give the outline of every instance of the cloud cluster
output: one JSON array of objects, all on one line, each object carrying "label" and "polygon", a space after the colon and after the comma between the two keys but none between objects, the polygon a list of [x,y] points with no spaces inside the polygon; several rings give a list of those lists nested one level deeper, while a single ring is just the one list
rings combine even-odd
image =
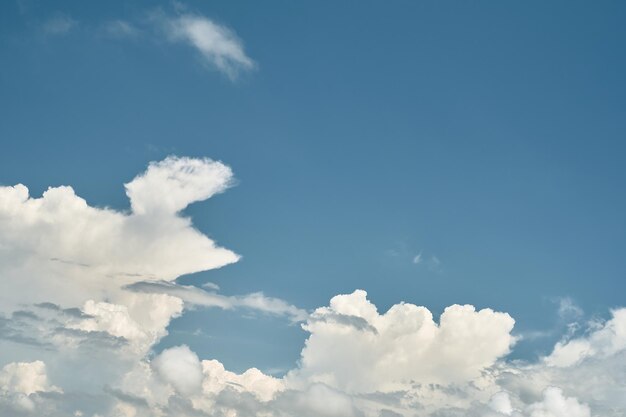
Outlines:
[{"label": "cloud cluster", "polygon": [[50,188],[39,198],[32,198],[24,185],[0,188],[0,271],[3,277],[0,283],[0,304],[4,307],[15,306],[15,302],[52,302],[62,305],[77,305],[92,297],[115,299],[122,285],[139,281],[146,278],[170,281],[181,275],[220,267],[237,261],[240,257],[230,250],[219,247],[210,239],[192,227],[190,220],[178,214],[190,203],[206,199],[228,187],[232,181],[232,173],[229,168],[219,162],[172,157],[150,165],[145,173],[125,185],[133,209],[128,213],[90,206],[68,186]]},{"label": "cloud cluster", "polygon": [[[170,385],[170,389],[156,388],[161,396],[133,394],[135,399],[143,398],[142,405],[121,401],[139,415],[148,415],[156,410],[163,415],[244,416],[336,416],[389,417],[393,416],[508,417],[609,417],[623,415],[626,405],[624,398],[626,368],[625,351],[619,347],[622,310],[615,311],[612,319],[598,324],[584,336],[563,343],[603,340],[601,354],[583,357],[577,366],[548,366],[548,357],[532,364],[506,361],[506,354],[514,338],[510,335],[514,321],[506,314],[486,310],[476,311],[472,306],[454,306],[447,308],[436,323],[427,309],[406,303],[396,304],[382,315],[367,299],[364,290],[332,298],[329,306],[317,309],[303,326],[310,334],[297,367],[280,379],[270,377],[253,368],[240,375],[228,371],[216,360],[202,361],[186,347],[176,347],[154,359],[160,366],[171,357],[170,374],[165,379]],[[183,397],[174,382],[179,377],[193,386]],[[179,365],[182,356],[190,365]],[[154,380],[140,386],[156,386]],[[200,363],[202,368],[202,383],[199,376]],[[193,375],[192,384],[186,375]]]},{"label": "cloud cluster", "polygon": [[[7,375],[10,370],[42,370],[48,363],[51,378],[64,388],[65,394],[55,391],[57,397],[79,389],[85,395],[111,396],[102,392],[102,386],[112,386],[138,364],[146,364],[153,346],[166,335],[170,321],[181,314],[184,308],[211,306],[209,300],[212,296],[227,308],[239,308],[302,320],[307,313],[281,300],[258,293],[231,296],[180,286],[172,282],[180,275],[222,267],[239,259],[238,254],[220,247],[194,227],[180,212],[191,203],[204,200],[227,189],[233,182],[232,170],[222,163],[205,159],[169,157],[162,161],[152,163],[145,172],[125,185],[131,208],[128,212],[90,206],[68,186],[51,187],[39,198],[31,197],[24,185],[0,187],[0,350],[2,354],[4,403],[16,405],[14,396],[31,397],[28,408],[42,402],[38,409],[52,413],[53,400],[40,398],[44,389],[15,392],[17,374]],[[148,279],[161,283],[162,287],[143,292],[130,289]],[[88,368],[90,373],[70,372],[66,370]],[[170,294],[166,290],[178,287],[184,291]]]},{"label": "cloud cluster", "polygon": [[[516,340],[511,334],[515,321],[506,313],[464,305],[449,306],[437,318],[425,307],[402,302],[381,313],[362,290],[336,296],[311,314],[286,302],[260,293],[226,296],[214,284],[203,288],[176,283],[177,276],[220,267],[238,261],[239,255],[218,245],[195,228],[182,212],[189,204],[210,198],[233,184],[233,172],[222,163],[206,159],[170,158],[150,164],[146,171],[125,185],[130,204],[130,211],[92,207],[69,187],[49,188],[40,199],[29,196],[26,186],[0,187],[0,368],[0,415],[23,416],[153,417],[195,416],[328,417],[612,417],[626,414],[626,309],[614,309],[609,321],[589,323],[577,337],[567,336],[545,357],[530,364],[506,359]],[[299,322],[309,334],[297,365],[280,379],[253,368],[239,374],[228,371],[217,359],[201,358],[187,346],[177,346],[156,354],[153,347],[167,334],[170,321],[190,308],[249,309]],[[582,312],[567,304],[568,317],[581,318]]]}]

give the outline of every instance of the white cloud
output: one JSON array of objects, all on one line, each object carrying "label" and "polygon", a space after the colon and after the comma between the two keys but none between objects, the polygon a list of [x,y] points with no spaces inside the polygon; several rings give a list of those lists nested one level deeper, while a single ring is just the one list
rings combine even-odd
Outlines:
[{"label": "white cloud", "polygon": [[211,282],[207,282],[203,284],[202,283],[202,287],[210,291],[217,291],[221,288],[220,287],[218,284]]},{"label": "white cloud", "polygon": [[19,393],[29,395],[38,392],[60,392],[59,388],[55,387],[49,383],[45,364],[41,361],[36,361],[32,362],[26,362],[10,363],[4,366],[0,371],[0,392]]},{"label": "white cloud", "polygon": [[231,169],[222,163],[206,159],[169,157],[162,161],[151,163],[145,173],[141,174],[125,185],[126,193],[130,200],[133,213],[139,215],[165,215],[178,213],[192,203],[205,200],[216,194],[224,191],[233,184],[233,174]]},{"label": "white cloud", "polygon": [[242,43],[231,30],[203,16],[191,14],[184,14],[176,17],[160,17],[158,21],[165,32],[172,41],[187,43],[195,48],[201,55],[206,64],[216,68],[232,79],[236,78],[241,72],[253,69],[256,65],[252,59],[247,56]]},{"label": "white cloud", "polygon": [[420,264],[422,261],[422,252],[421,252],[414,256],[413,261],[414,264]]},{"label": "white cloud", "polygon": [[[424,254],[424,250],[419,252],[411,258],[413,264],[418,265],[423,265],[432,272],[441,272],[442,268],[442,262],[436,255],[432,254]],[[394,251],[393,256],[398,256],[407,257],[410,255],[407,252],[406,248],[402,248],[399,250]]]},{"label": "white cloud", "polygon": [[[318,308],[304,326],[312,333],[306,343],[299,366],[283,379],[273,378],[253,368],[239,375],[228,371],[216,360],[202,360],[202,390],[198,389],[197,370],[194,377],[193,394],[186,395],[187,405],[183,408],[175,391],[162,391],[147,373],[139,387],[152,387],[149,393],[142,393],[131,387],[134,396],[147,400],[145,410],[166,416],[185,415],[202,412],[209,416],[235,415],[240,416],[351,416],[374,417],[386,416],[515,417],[591,417],[589,405],[571,395],[572,387],[557,388],[552,385],[561,379],[545,374],[546,368],[537,364],[538,369],[524,368],[504,361],[503,357],[512,341],[510,332],[513,322],[508,315],[487,310],[475,311],[471,306],[454,306],[447,308],[437,325],[426,308],[405,304],[397,304],[384,314],[379,314],[375,306],[368,301],[363,291],[333,297],[329,307]],[[519,381],[529,380],[536,394],[507,380],[513,373]],[[199,360],[192,353],[185,351],[196,370]],[[172,372],[178,373],[185,366],[174,366]],[[141,413],[141,406],[134,404],[135,412]],[[608,403],[616,405],[616,398],[609,398]]]},{"label": "white cloud", "polygon": [[129,348],[141,356],[146,353],[158,341],[167,334],[166,329],[171,319],[180,315],[182,311],[182,301],[178,298],[162,294],[129,294],[124,296],[123,304],[114,304],[101,301],[87,300],[81,310],[86,316],[78,320],[69,321],[67,328],[80,330],[88,332],[105,332],[112,336],[122,338],[129,343]]},{"label": "white cloud", "polygon": [[557,299],[559,307],[558,308],[558,313],[559,317],[563,320],[577,319],[581,317],[584,313],[582,309],[577,305],[571,297],[562,297]]},{"label": "white cloud", "polygon": [[184,395],[190,395],[196,393],[201,389],[203,376],[202,371],[202,366],[198,357],[195,353],[190,350],[187,346],[183,345],[165,350],[152,361],[152,366],[160,377],[165,381],[172,384],[175,389],[180,393]]},{"label": "white cloud", "polygon": [[256,292],[247,295],[231,297],[234,301],[235,305],[276,315],[284,315],[289,317],[294,322],[304,321],[308,316],[307,312],[288,303],[281,299],[266,296],[260,292]]},{"label": "white cloud", "polygon": [[31,415],[36,409],[40,394],[59,394],[63,392],[57,387],[49,383],[45,364],[41,361],[35,361],[31,362],[16,362],[5,365],[0,371],[0,415],[20,416],[21,415]]},{"label": "white cloud", "polygon": [[542,401],[531,405],[528,409],[528,415],[531,417],[590,417],[590,410],[588,406],[581,403],[575,398],[564,397],[561,389],[554,387],[549,387],[544,392],[543,399]]},{"label": "white cloud", "polygon": [[202,365],[203,373],[205,377],[202,386],[204,394],[218,394],[228,387],[231,387],[240,392],[251,392],[259,401],[270,401],[275,395],[275,394],[284,390],[284,384],[282,380],[264,374],[256,368],[247,369],[243,374],[238,374],[225,370],[223,364],[216,360],[203,360]]},{"label": "white cloud", "polygon": [[546,363],[553,366],[566,367],[574,365],[587,358],[597,356],[604,357],[611,356],[626,349],[626,308],[612,310],[612,318],[599,328],[593,331],[587,336],[559,342],[555,347],[551,355],[545,358]]},{"label": "white cloud", "polygon": [[[90,206],[69,187],[52,187],[40,198],[31,198],[25,186],[0,187],[0,367],[0,415],[49,417],[81,413],[86,416],[181,417],[189,416],[330,417],[414,417],[612,417],[626,414],[626,309],[615,309],[608,321],[594,324],[581,336],[564,338],[547,357],[530,364],[505,358],[516,338],[510,334],[515,321],[507,314],[460,304],[447,307],[437,320],[427,308],[400,302],[381,314],[361,290],[333,297],[328,305],[310,314],[284,301],[258,293],[235,296],[219,294],[215,285],[202,289],[173,282],[180,275],[223,266],[238,260],[236,253],[220,247],[192,226],[191,220],[180,213],[188,205],[224,191],[234,181],[230,168],[209,159],[170,158],[153,164],[125,186],[132,210],[122,211]],[[185,345],[168,349],[153,357],[154,346],[167,334],[170,320],[184,313],[182,305],[251,310],[304,321],[309,335],[297,365],[282,378],[275,378],[253,368],[240,374],[227,370],[217,359],[201,359]],[[561,304],[567,318],[581,314],[569,304]]]},{"label": "white cloud", "polygon": [[121,286],[147,278],[172,280],[181,275],[220,267],[237,261],[240,257],[230,250],[219,247],[210,239],[192,227],[190,220],[178,214],[189,204],[206,199],[228,187],[232,182],[232,171],[222,163],[208,160],[170,157],[160,162],[151,164],[145,174],[139,176],[125,185],[133,210],[129,213],[89,206],[85,200],[77,196],[71,187],[65,186],[50,188],[39,198],[30,198],[27,187],[20,184],[13,187],[0,187],[0,272],[5,278],[0,283],[0,303],[4,308],[15,305],[16,301],[32,303],[50,301],[62,305],[77,306],[89,299],[117,296]]},{"label": "white cloud", "polygon": [[304,415],[334,417],[349,417],[353,416],[357,413],[354,401],[350,396],[336,390],[334,390],[323,384],[313,384],[305,391],[297,395],[297,400],[292,407],[299,411],[296,415]]},{"label": "white cloud", "polygon": [[626,308],[612,310],[612,317],[604,323],[593,323],[584,335],[557,343],[551,354],[536,363],[525,364],[509,364],[499,378],[498,384],[508,391],[525,398],[537,398],[542,390],[550,386],[558,387],[568,397],[576,397],[579,402],[587,404],[595,416],[622,416],[626,410],[626,398],[623,394],[626,390]]},{"label": "white cloud", "polygon": [[[232,185],[232,172],[223,164],[209,160],[171,157],[150,165],[146,172],[126,185],[131,204],[131,212],[92,207],[68,186],[50,188],[39,198],[30,197],[26,186],[0,187],[0,346],[3,362],[44,359],[55,366],[50,371],[63,387],[86,392],[93,395],[125,373],[129,364],[141,360],[166,333],[170,320],[182,312],[183,300],[169,295],[133,293],[123,287],[147,278],[173,280],[181,275],[219,267],[237,261],[238,255],[217,245],[193,227],[189,219],[179,214],[188,204],[206,199]],[[42,401],[30,398],[25,402],[35,407]],[[72,370],[89,367],[89,375]]]},{"label": "white cloud", "polygon": [[508,416],[512,415],[514,410],[509,396],[507,392],[502,391],[495,394],[490,400],[488,406],[494,411],[501,414]]},{"label": "white cloud", "polygon": [[406,303],[394,305],[384,314],[379,314],[375,306],[366,299],[366,292],[358,290],[351,294],[335,296],[328,307],[318,308],[303,327],[311,333],[302,352],[301,368],[290,373],[289,379],[297,386],[302,380],[320,382],[353,393],[381,391],[386,392],[405,389],[413,383],[432,383],[445,384],[463,382],[479,377],[482,371],[491,366],[500,358],[507,354],[514,341],[510,333],[515,322],[508,314],[495,312],[489,309],[477,311],[471,306],[454,305],[445,309],[437,325],[429,309]]}]

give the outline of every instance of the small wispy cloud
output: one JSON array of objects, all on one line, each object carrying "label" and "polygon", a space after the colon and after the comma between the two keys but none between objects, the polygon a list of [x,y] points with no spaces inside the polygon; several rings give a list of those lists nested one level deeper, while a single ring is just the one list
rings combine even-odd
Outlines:
[{"label": "small wispy cloud", "polygon": [[104,34],[110,37],[119,39],[128,38],[134,38],[140,35],[141,30],[131,23],[124,20],[117,19],[104,23],[102,27]]},{"label": "small wispy cloud", "polygon": [[385,250],[384,254],[391,259],[395,258],[396,262],[400,262],[405,265],[409,262],[419,268],[425,268],[432,272],[440,273],[443,272],[443,264],[439,257],[428,251],[429,250],[422,249],[417,252],[413,249],[409,248],[405,243],[400,243],[393,248]]},{"label": "small wispy cloud", "polygon": [[423,253],[425,252],[421,251],[415,255],[412,259],[412,263],[415,265],[422,265],[426,267],[429,271],[434,272],[442,272],[442,262],[436,255],[432,254],[428,255]]},{"label": "small wispy cloud", "polygon": [[262,292],[258,292],[237,296],[226,296],[213,291],[206,291],[198,287],[185,285],[162,281],[143,281],[126,286],[127,289],[137,292],[152,293],[162,293],[172,295],[181,298],[187,305],[192,306],[217,307],[224,310],[243,309],[265,313],[270,315],[287,317],[293,323],[301,322],[307,319],[309,315],[307,311],[296,307],[281,299],[266,296]]},{"label": "small wispy cloud", "polygon": [[[216,69],[234,82],[242,73],[253,70],[257,65],[254,60],[247,55],[242,41],[233,30],[202,15],[189,11],[184,5],[174,2],[174,12],[168,14],[161,9],[147,13],[147,18],[139,19],[115,19],[98,23],[93,27],[85,26],[86,31],[114,39],[130,39],[145,38],[151,36],[158,40],[163,38],[172,43],[186,44],[196,50],[206,67]],[[56,13],[41,23],[41,30],[45,35],[54,36],[64,35],[78,27],[79,22],[67,14],[61,13]]]},{"label": "small wispy cloud", "polygon": [[550,338],[555,334],[555,329],[550,329],[548,330],[528,330],[517,334],[516,337],[517,341],[521,341],[523,340],[528,341],[532,341]]},{"label": "small wispy cloud", "polygon": [[220,286],[212,282],[207,282],[203,284],[202,283],[202,287],[208,290],[212,291],[216,291],[220,290]]},{"label": "small wispy cloud", "polygon": [[442,262],[437,256],[433,255],[429,257],[428,263],[428,267],[431,271],[436,272],[441,272]]},{"label": "small wispy cloud", "polygon": [[545,299],[556,306],[556,312],[558,319],[553,323],[552,327],[540,330],[535,329],[526,330],[521,332],[516,335],[518,341],[536,342],[542,340],[548,340],[560,337],[562,342],[565,343],[578,335],[595,330],[603,326],[603,321],[596,322],[584,320],[584,312],[570,296],[559,296],[555,297],[549,297]]},{"label": "small wispy cloud", "polygon": [[416,255],[415,255],[412,261],[415,264],[420,264],[422,261],[422,253],[421,251]]},{"label": "small wispy cloud", "polygon": [[45,34],[52,35],[62,35],[68,33],[78,25],[77,21],[67,15],[63,14],[58,14],[43,22],[42,29]]},{"label": "small wispy cloud", "polygon": [[159,16],[156,20],[171,41],[185,43],[195,48],[200,54],[203,60],[208,66],[216,68],[233,80],[237,78],[241,72],[252,70],[256,65],[254,61],[246,55],[242,42],[233,31],[226,27],[218,24],[203,16],[192,14],[186,14],[174,17]]},{"label": "small wispy cloud", "polygon": [[554,301],[558,302],[558,313],[559,317],[563,320],[575,320],[580,318],[584,314],[583,310],[579,307],[571,297],[559,297]]}]

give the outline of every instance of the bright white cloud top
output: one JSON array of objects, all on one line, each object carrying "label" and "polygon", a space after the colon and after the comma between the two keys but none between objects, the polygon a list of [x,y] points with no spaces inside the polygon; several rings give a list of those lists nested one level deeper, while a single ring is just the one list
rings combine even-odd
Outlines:
[{"label": "bright white cloud top", "polygon": [[481,372],[493,365],[497,359],[507,354],[514,340],[510,333],[515,322],[508,314],[494,312],[488,309],[476,312],[474,307],[455,305],[447,308],[441,316],[439,325],[434,321],[432,313],[424,307],[403,303],[395,305],[382,315],[377,312],[376,306],[366,299],[366,291],[359,290],[350,295],[338,295],[331,300],[330,306],[317,309],[311,316],[304,328],[311,334],[303,351],[301,368],[293,372],[290,377],[321,382],[350,393],[391,392],[406,389],[415,383],[426,383],[446,384],[472,381],[480,376]]},{"label": "bright white cloud top", "polygon": [[[96,292],[103,297],[115,297],[122,283],[132,283],[145,278],[170,281],[182,275],[221,267],[237,261],[240,257],[232,251],[219,247],[210,239],[192,227],[190,220],[177,214],[189,204],[206,199],[228,187],[233,179],[229,168],[219,162],[181,158],[169,158],[158,163],[151,164],[146,172],[125,185],[132,209],[129,214],[90,206],[68,186],[49,188],[41,198],[31,198],[25,185],[0,188],[0,244],[2,248],[0,271],[6,278],[0,282],[0,299],[5,307],[17,301],[53,302],[65,305],[84,300]],[[20,300],[15,294],[28,294],[31,300]],[[37,293],[28,290],[38,288]]]},{"label": "bright white cloud top", "polygon": [[[225,191],[233,182],[233,171],[221,162],[204,159],[170,157],[150,164],[145,172],[125,185],[131,208],[129,213],[91,206],[69,187],[50,187],[41,198],[32,198],[24,185],[0,188],[0,361],[0,415],[124,417],[159,416],[333,416],[340,417],[359,416],[608,417],[626,414],[626,309],[615,309],[610,320],[592,325],[586,334],[559,342],[551,354],[532,364],[506,360],[517,339],[511,333],[515,322],[507,313],[458,305],[448,306],[437,320],[427,308],[400,302],[381,314],[362,289],[332,298],[329,305],[309,313],[282,300],[257,293],[232,296],[174,282],[181,275],[223,267],[240,259],[235,252],[221,247],[195,228],[181,213],[187,206]],[[155,355],[153,348],[167,333],[170,320],[184,313],[186,306],[253,310],[302,322],[309,335],[297,366],[280,379],[253,368],[241,374],[230,372],[215,358],[201,358],[186,346],[173,347]]]}]

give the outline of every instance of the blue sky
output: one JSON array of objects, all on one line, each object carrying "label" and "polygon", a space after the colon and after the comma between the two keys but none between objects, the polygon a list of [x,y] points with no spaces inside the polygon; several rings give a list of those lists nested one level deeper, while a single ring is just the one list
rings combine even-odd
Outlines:
[{"label": "blue sky", "polygon": [[[25,0],[0,4],[0,184],[24,183],[35,198],[50,186],[69,185],[92,206],[130,210],[123,186],[154,161],[173,155],[220,160],[233,169],[237,185],[224,193],[184,209],[197,229],[243,257],[235,264],[178,278],[179,283],[200,286],[207,281],[218,284],[225,295],[261,292],[307,310],[326,305],[332,296],[363,288],[381,313],[401,300],[428,307],[437,318],[445,307],[456,303],[508,312],[516,321],[514,334],[539,335],[520,341],[510,356],[527,359],[548,354],[567,328],[558,306],[571,301],[585,318],[609,319],[609,310],[624,305],[626,261],[626,138],[625,4],[615,1],[495,2],[491,1],[299,2],[277,1],[247,4],[235,2],[42,2]],[[174,320],[154,352],[185,343],[201,357],[214,357],[238,373],[254,365],[267,372],[285,372],[296,364],[307,333],[284,318],[197,308]],[[200,15],[233,31],[254,65],[233,76],[208,63],[192,45],[169,40],[153,28],[154,15]],[[109,22],[127,22],[134,31],[110,31]]]}]

